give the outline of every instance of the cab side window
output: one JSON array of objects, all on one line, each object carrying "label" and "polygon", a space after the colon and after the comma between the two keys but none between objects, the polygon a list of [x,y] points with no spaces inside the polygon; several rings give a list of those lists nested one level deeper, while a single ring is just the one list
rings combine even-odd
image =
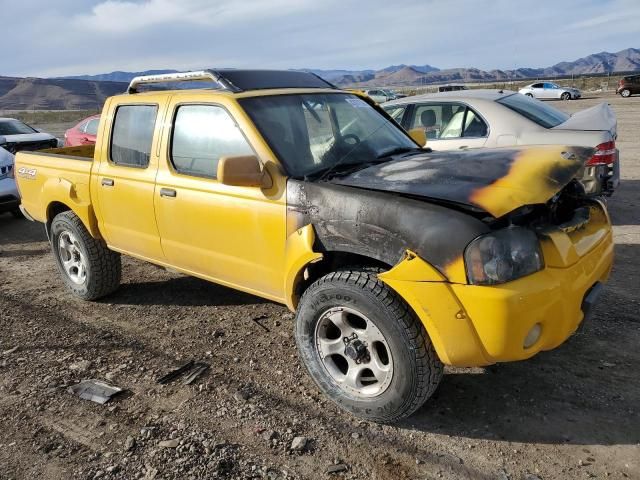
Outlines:
[{"label": "cab side window", "polygon": [[149,163],[158,108],[154,105],[124,105],[117,108],[112,130],[110,149],[110,157],[112,162],[117,165],[141,168],[146,168]]},{"label": "cab side window", "polygon": [[178,173],[201,177],[216,178],[219,159],[226,156],[252,155],[254,153],[244,136],[229,113],[221,107],[210,105],[183,105],[178,108],[175,117],[171,142],[170,159],[173,166]]}]

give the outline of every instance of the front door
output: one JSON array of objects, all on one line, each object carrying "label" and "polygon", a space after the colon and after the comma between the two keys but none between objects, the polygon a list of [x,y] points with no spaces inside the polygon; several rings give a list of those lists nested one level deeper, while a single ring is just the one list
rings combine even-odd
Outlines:
[{"label": "front door", "polygon": [[119,105],[106,121],[111,121],[110,138],[103,140],[105,146],[100,151],[101,159],[98,177],[94,186],[97,190],[100,229],[108,245],[117,250],[150,260],[162,260],[163,256],[154,213],[154,200],[155,178],[158,167],[158,159],[153,153],[157,142],[155,126],[162,108],[157,104],[132,103],[127,105]]},{"label": "front door", "polygon": [[245,137],[241,128],[226,107],[217,104],[185,103],[186,98],[181,96],[182,103],[169,105],[172,122],[170,135],[161,149],[161,161],[154,198],[157,221],[164,253],[169,264],[199,276],[247,291],[278,300],[283,299],[284,277],[283,271],[284,257],[286,207],[282,192],[274,198],[258,187],[242,187],[223,185],[217,181],[217,167],[220,157],[253,154],[254,150]]}]

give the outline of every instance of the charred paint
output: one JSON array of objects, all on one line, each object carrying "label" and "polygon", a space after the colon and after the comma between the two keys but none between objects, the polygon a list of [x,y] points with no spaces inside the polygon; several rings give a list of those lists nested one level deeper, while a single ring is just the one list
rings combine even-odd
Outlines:
[{"label": "charred paint", "polygon": [[438,205],[400,196],[323,182],[318,183],[288,180],[288,224],[290,229],[313,224],[317,238],[317,248],[321,251],[340,251],[354,253],[376,259],[392,266],[399,262],[407,250],[413,251],[444,274],[446,265],[457,258],[471,240],[490,229],[483,222],[469,215]]},{"label": "charred paint", "polygon": [[575,176],[589,157],[590,149],[571,147],[543,146],[524,149],[486,149],[455,152],[435,152],[417,155],[364,169],[346,177],[332,180],[337,184],[404,194],[459,204],[482,210],[495,217],[499,217],[524,205],[544,203],[549,199]]},{"label": "charred paint", "polygon": [[466,282],[461,256],[469,242],[491,228],[476,215],[451,206],[463,206],[488,217],[499,217],[522,206],[546,202],[575,176],[591,153],[589,149],[561,147],[537,147],[529,149],[503,149],[421,154],[370,167],[344,177],[322,182],[311,182],[289,179],[287,190],[287,224],[289,233],[309,224],[313,225],[317,236],[317,248],[321,251],[341,251],[355,253],[379,260],[389,265],[396,265],[407,250],[413,251],[436,268],[452,282]]}]

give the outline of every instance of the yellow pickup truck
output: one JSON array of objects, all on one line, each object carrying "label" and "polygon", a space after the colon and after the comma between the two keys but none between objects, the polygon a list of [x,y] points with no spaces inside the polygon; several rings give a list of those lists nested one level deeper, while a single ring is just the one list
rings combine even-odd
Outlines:
[{"label": "yellow pickup truck", "polygon": [[[525,359],[560,345],[577,329],[596,300],[610,272],[613,257],[612,234],[607,212],[600,200],[587,198],[574,176],[593,152],[575,147],[536,147],[435,153],[420,147],[381,109],[365,97],[342,91],[312,74],[291,71],[211,70],[134,78],[127,93],[106,100],[95,146],[17,153],[16,176],[26,217],[44,223],[63,282],[78,296],[89,301],[115,292],[121,279],[121,253],[285,304],[296,313],[295,335],[300,357],[320,389],[339,405],[362,418],[390,422],[410,415],[434,392],[443,374],[443,365],[478,366]],[[210,81],[212,88],[160,90],[158,84]]]}]

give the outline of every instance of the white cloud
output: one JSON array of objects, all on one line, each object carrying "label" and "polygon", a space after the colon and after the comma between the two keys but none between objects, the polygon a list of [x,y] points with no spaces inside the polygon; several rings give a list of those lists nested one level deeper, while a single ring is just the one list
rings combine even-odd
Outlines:
[{"label": "white cloud", "polygon": [[482,69],[549,66],[563,60],[572,60],[601,50],[616,51],[630,47],[640,47],[640,1],[633,0],[538,0],[533,8],[511,0],[458,0],[451,2],[436,0],[274,0],[72,0],[31,0],[27,1],[0,0],[0,10],[3,20],[3,38],[11,39],[10,48],[3,50],[0,74],[43,76],[104,73],[115,70],[144,70],[154,68],[199,68],[211,66],[279,68],[379,68],[394,64],[429,64],[442,68],[475,66]]},{"label": "white cloud", "polygon": [[80,14],[72,17],[72,21],[76,26],[95,32],[125,33],[152,27],[162,28],[163,25],[189,25],[215,27],[236,22],[246,23],[298,12],[311,8],[318,3],[311,0],[248,0],[240,1],[226,0],[214,2],[207,0],[147,0],[142,3],[127,1],[109,0],[95,6],[90,13]]}]

